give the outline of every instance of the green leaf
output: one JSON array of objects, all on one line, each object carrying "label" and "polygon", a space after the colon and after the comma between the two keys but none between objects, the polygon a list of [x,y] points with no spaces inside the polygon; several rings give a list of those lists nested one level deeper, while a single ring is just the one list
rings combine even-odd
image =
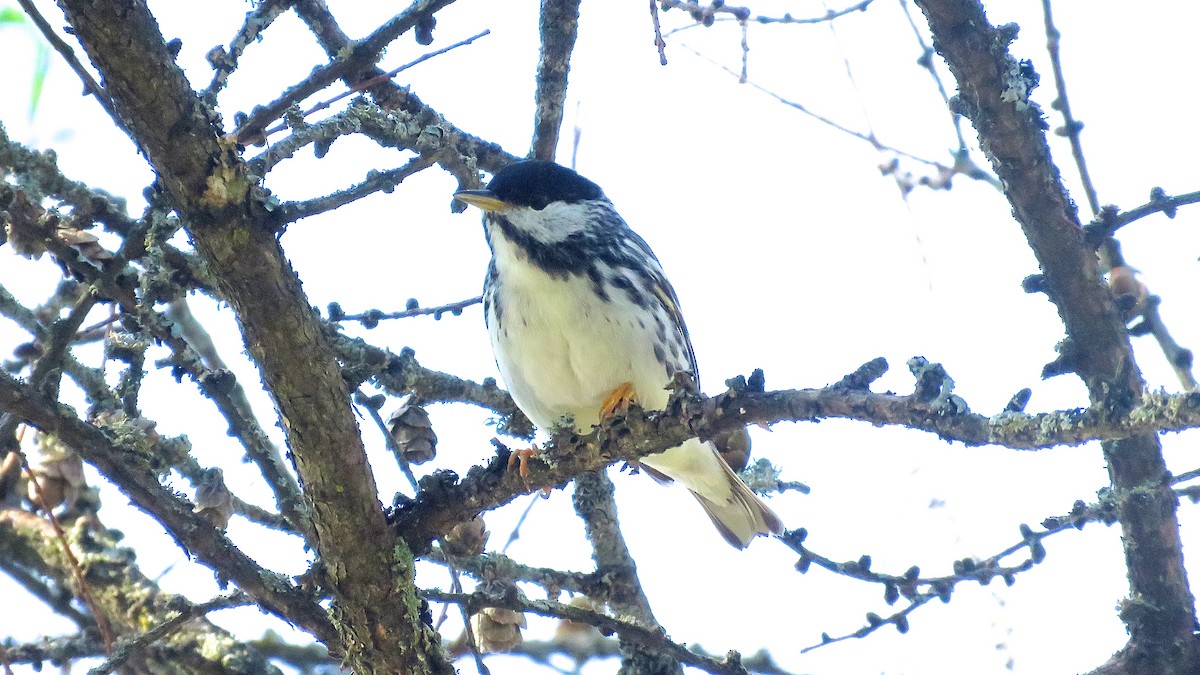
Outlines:
[{"label": "green leaf", "polygon": [[4,7],[0,9],[0,24],[21,24],[25,22],[26,18],[24,13],[12,7]]},{"label": "green leaf", "polygon": [[36,111],[44,85],[50,62],[49,58],[50,52],[49,47],[43,42],[37,43],[37,49],[30,95],[29,114],[29,119],[32,120]]}]

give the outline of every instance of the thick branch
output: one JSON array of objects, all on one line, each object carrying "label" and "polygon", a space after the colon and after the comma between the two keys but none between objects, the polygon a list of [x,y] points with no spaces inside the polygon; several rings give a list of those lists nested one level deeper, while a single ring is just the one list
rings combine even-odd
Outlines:
[{"label": "thick branch", "polygon": [[1163,429],[1176,430],[1200,426],[1200,394],[1149,396],[1124,418],[1113,419],[1104,411],[1063,411],[1035,415],[1007,412],[990,418],[969,412],[942,391],[920,388],[912,395],[877,394],[857,388],[862,382],[842,382],[823,389],[758,392],[734,390],[713,398],[677,392],[668,411],[647,413],[634,408],[627,416],[613,418],[586,436],[560,431],[544,449],[544,459],[536,456],[528,462],[529,476],[524,480],[507,469],[507,448],[486,466],[473,467],[461,481],[451,474],[436,473],[422,480],[419,497],[400,504],[391,517],[403,537],[418,551],[428,550],[429,542],[458,523],[544,486],[563,487],[575,476],[625,460],[630,461],[674,447],[691,437],[710,438],[721,432],[745,426],[836,417],[865,421],[875,425],[891,424],[930,431],[942,438],[972,445],[994,444],[1027,449],[1079,444],[1091,440],[1124,438]]},{"label": "thick branch", "polygon": [[535,125],[530,155],[535,159],[554,160],[562,122],[570,59],[577,36],[580,0],[542,0],[540,18],[541,49],[536,79],[537,89],[535,96]]},{"label": "thick branch", "polygon": [[261,369],[266,386],[275,398],[317,533],[317,549],[328,575],[327,586],[334,598],[340,642],[325,629],[320,637],[328,646],[346,651],[347,664],[360,672],[427,672],[446,669],[435,634],[422,622],[412,583],[412,558],[387,529],[351,406],[348,390],[329,344],[276,238],[262,194],[177,66],[144,2],[62,0],[69,20],[105,81],[116,106],[154,169],[225,297],[235,309],[249,353]]},{"label": "thick branch", "polygon": [[[1133,360],[1128,334],[1101,279],[1094,250],[1086,244],[1076,211],[1049,153],[1041,111],[1028,97],[1038,80],[1028,62],[1019,62],[1008,54],[1008,45],[1016,36],[1017,26],[991,27],[978,0],[917,0],[933,32],[935,48],[944,57],[959,84],[958,109],[972,121],[1032,249],[1044,271],[1047,292],[1065,324],[1068,341],[1062,345],[1063,361],[1085,381],[1094,407],[1117,417],[1138,403],[1145,385]],[[1132,638],[1122,657],[1130,672],[1195,672],[1200,669],[1200,653],[1192,634],[1196,622],[1194,604],[1183,566],[1175,499],[1166,480],[1167,473],[1158,438],[1151,433],[1102,444],[1114,489],[1142,491],[1143,499],[1124,501],[1119,513],[1132,594],[1122,614]]]}]

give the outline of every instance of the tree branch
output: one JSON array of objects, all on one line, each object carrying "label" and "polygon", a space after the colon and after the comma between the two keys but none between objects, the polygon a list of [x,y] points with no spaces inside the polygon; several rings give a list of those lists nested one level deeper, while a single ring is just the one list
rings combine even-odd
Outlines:
[{"label": "tree branch", "polygon": [[[1030,245],[1044,272],[1047,291],[1065,325],[1068,341],[1060,347],[1064,363],[1084,380],[1094,409],[1119,418],[1140,402],[1145,385],[1134,361],[1128,335],[1100,275],[1094,250],[1086,244],[1074,204],[1067,195],[1049,152],[1041,110],[1028,97],[1038,80],[1029,62],[1019,62],[1008,54],[1008,44],[1016,37],[1017,26],[991,27],[978,0],[917,0],[933,32],[935,49],[945,58],[960,87],[956,108],[972,121]],[[1157,435],[1144,434],[1102,444],[1114,489],[1141,490],[1142,499],[1124,501],[1119,507],[1131,594],[1121,614],[1130,632],[1130,643],[1115,659],[1133,672],[1195,672],[1200,669],[1200,650],[1192,634],[1196,622],[1193,597],[1184,571],[1176,510],[1176,499],[1166,479],[1167,472]]]},{"label": "tree branch", "polygon": [[[322,608],[280,576],[264,570],[227,540],[221,533],[192,511],[192,504],[158,483],[152,462],[156,457],[155,448],[131,425],[104,431],[77,418],[70,408],[45,399],[29,387],[4,374],[0,379],[0,406],[37,429],[55,436],[103,474],[134,502],[163,525],[184,549],[225,578],[232,580],[266,610],[313,633],[319,639],[336,641],[332,626]],[[124,440],[114,442],[107,433]]]},{"label": "tree branch", "polygon": [[[261,370],[266,387],[274,396],[315,526],[317,550],[328,576],[324,581],[333,596],[337,639],[322,625],[320,638],[332,649],[344,651],[348,666],[363,672],[448,672],[435,632],[422,621],[413,583],[413,558],[387,529],[351,406],[349,392],[330,346],[274,233],[273,216],[263,193],[236,153],[236,146],[223,137],[179,68],[144,2],[91,2],[64,0],[67,17],[105,80],[116,105],[152,166],[226,299],[236,311],[248,351]],[[402,14],[361,46],[361,53],[373,55],[416,19]]]},{"label": "tree branch", "polygon": [[475,613],[485,607],[497,607],[562,619],[596,627],[605,635],[617,634],[624,638],[650,650],[666,652],[679,662],[719,675],[748,675],[737,653],[732,651],[725,659],[720,660],[693,652],[668,638],[661,629],[652,629],[644,626],[634,620],[622,617],[612,617],[582,608],[546,600],[536,600],[524,598],[514,589],[500,596],[477,592],[469,594],[461,593],[449,593],[438,590],[428,590],[421,592],[427,599],[465,605],[470,613]]},{"label": "tree branch", "polygon": [[[626,545],[620,526],[612,482],[603,468],[576,476],[574,480],[573,504],[576,512],[584,522],[587,537],[592,546],[597,575],[605,584],[608,605],[619,615],[631,617],[641,625],[658,632],[664,631],[655,617],[640,582],[635,562]],[[635,673],[681,673],[679,661],[668,651],[621,636],[622,672]]]},{"label": "tree branch", "polygon": [[[417,0],[403,12],[385,23],[364,39],[354,42],[349,53],[330,54],[331,62],[316,68],[307,78],[289,88],[279,98],[265,106],[256,107],[249,116],[231,135],[240,142],[249,143],[261,138],[268,124],[282,116],[289,107],[326,87],[339,79],[358,80],[363,72],[374,65],[386,47],[397,38],[411,29],[421,20],[448,5],[455,0]],[[346,83],[353,88],[354,84]]]},{"label": "tree branch", "polygon": [[534,131],[530,154],[532,158],[552,161],[555,157],[564,111],[570,59],[577,36],[580,0],[541,0],[540,27],[541,48],[536,80]]},{"label": "tree branch", "polygon": [[[677,389],[666,412],[646,412],[634,407],[627,415],[614,417],[586,436],[560,430],[543,449],[543,457],[530,457],[527,480],[507,470],[508,448],[504,448],[485,466],[474,466],[461,481],[453,474],[435,473],[421,480],[422,491],[415,500],[401,501],[389,518],[416,552],[428,550],[429,542],[460,522],[544,486],[564,487],[573,477],[611,465],[620,460],[632,461],[674,447],[693,436],[708,439],[722,432],[752,424],[769,425],[784,421],[804,421],[835,417],[860,420],[877,426],[894,425],[930,431],[943,439],[971,445],[992,444],[1019,449],[1046,448],[1200,426],[1200,394],[1148,395],[1123,417],[1114,418],[1108,409],[1060,411],[1035,415],[1007,412],[990,417],[969,412],[962,400],[945,390],[950,382],[938,366],[926,364],[917,372],[923,378],[911,396],[867,392],[864,380],[852,379],[818,390],[748,391],[743,381],[729,391],[711,398]],[[873,379],[883,372],[874,361],[869,374]]]}]

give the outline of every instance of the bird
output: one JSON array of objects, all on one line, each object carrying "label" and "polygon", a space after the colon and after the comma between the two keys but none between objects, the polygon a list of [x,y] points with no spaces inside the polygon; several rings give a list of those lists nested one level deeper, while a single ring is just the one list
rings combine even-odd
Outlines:
[{"label": "bird", "polygon": [[[483,302],[484,316],[499,371],[515,403],[538,428],[552,429],[568,414],[581,434],[635,402],[647,409],[665,409],[669,398],[667,387],[676,372],[685,371],[698,381],[696,360],[677,297],[659,261],[645,240],[632,230],[597,184],[557,162],[519,159],[496,172],[484,189],[455,191],[454,198],[482,210],[485,237],[492,253],[484,283]],[[782,533],[782,521],[731,469],[712,442],[692,438],[676,448],[641,458],[639,465],[662,482],[679,481],[692,492],[726,542],[742,550],[756,537]]]}]

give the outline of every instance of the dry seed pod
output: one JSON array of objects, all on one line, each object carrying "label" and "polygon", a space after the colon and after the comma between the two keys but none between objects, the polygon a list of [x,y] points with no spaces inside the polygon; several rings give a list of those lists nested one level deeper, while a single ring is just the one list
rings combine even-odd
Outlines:
[{"label": "dry seed pod", "polygon": [[437,438],[432,428],[428,413],[420,406],[409,400],[390,415],[387,421],[388,429],[398,446],[405,460],[412,464],[421,464],[435,458]]},{"label": "dry seed pod", "polygon": [[27,484],[27,498],[36,509],[50,511],[65,503],[70,508],[86,486],[82,460],[78,455],[62,444],[53,435],[39,434],[37,440],[38,450],[30,458],[30,471],[35,479]]},{"label": "dry seed pod", "polygon": [[457,557],[470,557],[478,555],[483,552],[490,533],[486,528],[482,515],[477,515],[469,520],[455,525],[451,530],[442,540],[443,548],[451,555]]},{"label": "dry seed pod", "polygon": [[478,647],[485,652],[501,652],[508,651],[524,643],[521,629],[528,626],[524,614],[509,609],[488,607],[483,609],[472,617],[472,626]]},{"label": "dry seed pod", "polygon": [[233,496],[224,483],[222,469],[213,467],[205,470],[198,483],[193,512],[199,515],[215,527],[224,531],[234,511]]},{"label": "dry seed pod", "polygon": [[1123,318],[1127,320],[1141,313],[1144,308],[1148,293],[1145,285],[1138,280],[1134,269],[1125,265],[1121,265],[1111,268],[1108,277],[1108,281],[1115,303],[1122,313]]},{"label": "dry seed pod", "polygon": [[[567,619],[561,619],[557,625],[554,635],[554,642],[560,645],[569,653],[588,654],[596,643],[606,639],[597,628],[591,625],[572,621]],[[570,606],[595,612],[601,611],[603,606],[587,596],[583,595],[576,595],[568,602]]]},{"label": "dry seed pod", "polygon": [[736,473],[745,469],[749,462],[751,442],[748,432],[744,427],[713,435],[713,441],[721,456]]},{"label": "dry seed pod", "polygon": [[57,241],[76,250],[81,257],[96,267],[100,267],[100,262],[112,259],[112,254],[101,245],[98,238],[91,233],[75,228],[61,225],[54,230],[53,235]]}]

